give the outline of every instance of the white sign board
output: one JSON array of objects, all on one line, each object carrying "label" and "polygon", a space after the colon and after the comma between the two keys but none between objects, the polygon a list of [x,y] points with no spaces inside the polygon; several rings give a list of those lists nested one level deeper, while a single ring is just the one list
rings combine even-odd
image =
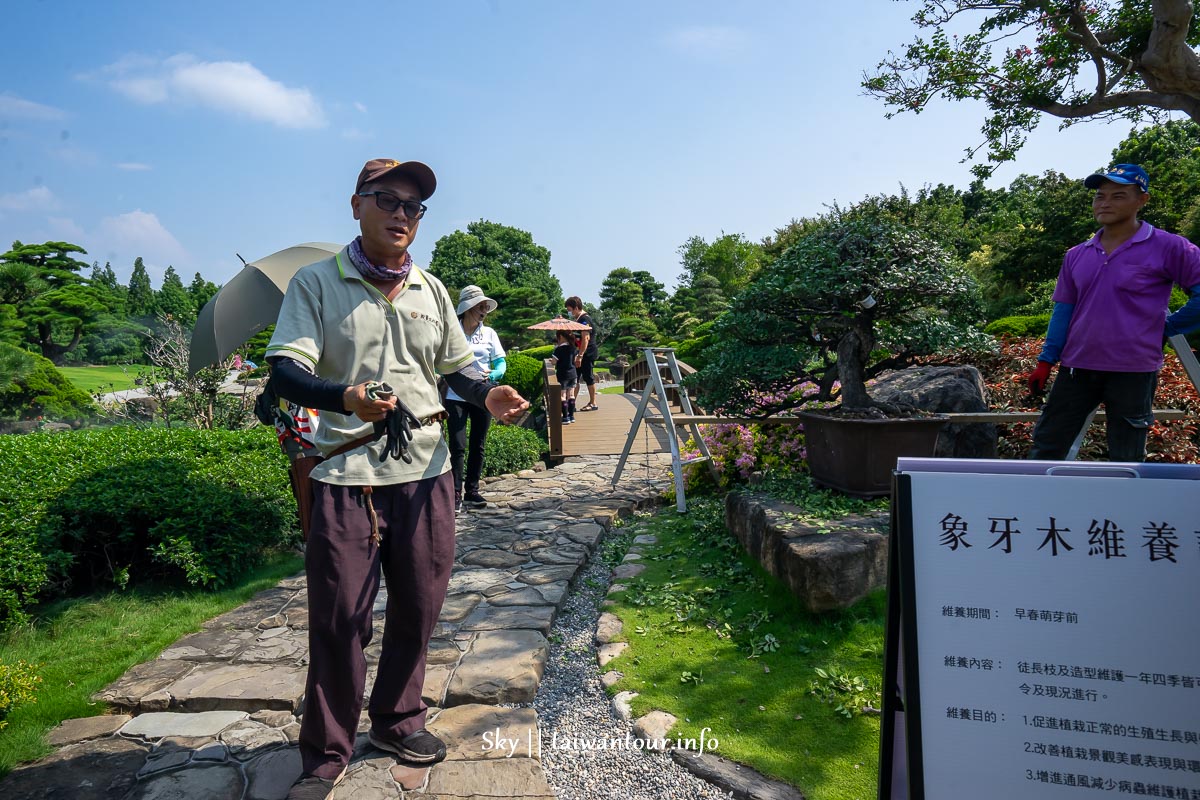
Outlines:
[{"label": "white sign board", "polygon": [[1057,798],[1143,796],[1200,799],[1200,480],[915,471],[899,477],[904,496],[898,517],[903,619],[904,678],[910,796],[934,800],[970,798]]}]

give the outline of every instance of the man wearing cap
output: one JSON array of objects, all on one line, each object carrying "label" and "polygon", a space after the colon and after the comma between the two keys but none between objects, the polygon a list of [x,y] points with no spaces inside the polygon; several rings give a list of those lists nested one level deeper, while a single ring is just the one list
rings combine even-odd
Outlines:
[{"label": "man wearing cap", "polygon": [[350,204],[362,234],[335,256],[300,269],[289,285],[267,353],[279,396],[322,412],[315,443],[324,458],[312,471],[311,527],[305,553],[309,607],[309,666],[300,739],[302,774],[287,796],[292,800],[322,800],[342,777],[352,754],[363,700],[367,667],[364,650],[372,637],[372,613],[382,571],[389,587],[381,652],[368,707],[371,743],[416,764],[432,764],[445,757],[445,745],[424,728],[426,708],[421,699],[428,642],[442,606],[455,553],[454,487],[439,421],[444,415],[436,384],[439,373],[460,396],[487,409],[501,421],[512,421],[529,405],[511,387],[494,385],[473,367],[473,357],[446,289],[436,278],[414,265],[409,250],[437,182],[431,169],[420,162],[373,159],[362,168]]},{"label": "man wearing cap", "polygon": [[[1147,432],[1153,422],[1152,405],[1166,337],[1200,328],[1200,249],[1183,237],[1156,229],[1137,217],[1150,198],[1148,174],[1137,164],[1116,164],[1108,171],[1088,176],[1084,186],[1094,190],[1093,214],[1102,227],[1092,239],[1067,251],[1053,296],[1054,308],[1037,366],[1026,379],[1033,394],[1044,391],[1054,364],[1061,361],[1061,367],[1033,433],[1032,459],[1063,460],[1090,413],[1103,401],[1107,414],[1107,438],[1110,461],[1143,461]],[[1174,284],[1185,288],[1191,296],[1190,302],[1171,315],[1167,304]]]}]

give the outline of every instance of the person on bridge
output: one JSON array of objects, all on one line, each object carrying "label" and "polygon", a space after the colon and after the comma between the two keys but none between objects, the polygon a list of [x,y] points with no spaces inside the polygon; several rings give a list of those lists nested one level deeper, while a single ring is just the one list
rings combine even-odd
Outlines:
[{"label": "person on bridge", "polygon": [[409,250],[437,183],[433,171],[422,162],[373,159],[364,165],[349,203],[362,234],[336,255],[301,269],[289,284],[267,354],[280,397],[322,411],[314,440],[324,458],[312,472],[312,512],[305,557],[309,611],[309,663],[299,747],[303,773],[287,795],[290,800],[324,800],[343,776],[355,746],[367,671],[364,649],[372,639],[373,609],[383,571],[388,591],[381,655],[369,703],[370,743],[415,764],[432,764],[446,757],[445,743],[424,728],[427,708],[421,699],[428,643],[444,601],[455,554],[454,484],[439,420],[444,414],[435,382],[440,373],[460,396],[485,407],[501,421],[514,421],[529,405],[512,387],[493,385],[478,369],[448,293],[438,279],[414,265]]},{"label": "person on bridge", "polygon": [[556,377],[561,389],[562,417],[562,424],[570,424],[575,422],[576,400],[574,394],[578,387],[578,375],[575,365],[577,353],[574,342],[574,338],[569,332],[560,330],[556,334],[556,344],[553,354]]},{"label": "person on bridge", "polygon": [[[455,486],[455,510],[460,512],[464,504],[477,508],[486,506],[487,502],[478,490],[483,470],[486,440],[492,418],[486,409],[465,400],[450,387],[446,394],[447,428],[451,457],[451,465]],[[472,349],[476,368],[495,382],[500,380],[506,372],[506,353],[495,330],[484,324],[484,318],[498,307],[497,301],[486,296],[479,286],[469,285],[460,290],[460,301],[456,310],[459,321]],[[469,448],[467,428],[468,419],[470,423]],[[464,482],[464,453],[466,457],[466,473]]]},{"label": "person on bridge", "polygon": [[[1086,177],[1084,186],[1095,191],[1092,205],[1095,218],[1102,226],[1093,238],[1067,251],[1053,296],[1054,304],[1045,343],[1027,383],[1033,395],[1043,393],[1056,361],[1062,365],[1034,431],[1030,459],[1063,460],[1090,414],[1103,401],[1107,412],[1107,436],[1109,461],[1144,461],[1147,432],[1153,422],[1152,404],[1166,337],[1200,328],[1200,249],[1183,237],[1157,229],[1137,217],[1150,198],[1148,174],[1135,164],[1116,164],[1108,171]],[[1168,302],[1173,283],[1185,288],[1192,298],[1176,312],[1169,315]]]},{"label": "person on bridge", "polygon": [[[565,302],[566,311],[578,323],[588,325],[588,330],[580,332],[575,360],[579,382],[587,385],[589,396],[589,402],[579,410],[586,411],[597,410],[594,365],[598,352],[598,345],[595,334],[595,326],[584,307],[583,301],[577,296],[570,296]],[[576,385],[572,396],[577,398],[580,386]]]}]

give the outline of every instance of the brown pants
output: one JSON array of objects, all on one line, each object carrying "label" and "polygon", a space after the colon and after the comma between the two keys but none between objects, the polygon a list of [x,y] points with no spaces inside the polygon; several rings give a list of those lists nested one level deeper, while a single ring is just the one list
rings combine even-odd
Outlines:
[{"label": "brown pants", "polygon": [[363,650],[372,639],[372,611],[383,571],[388,593],[381,656],[368,708],[374,729],[384,734],[407,735],[423,728],[427,707],[421,699],[428,643],[444,601],[455,552],[454,492],[450,473],[403,484],[374,487],[372,498],[383,543],[378,546],[370,542],[370,522],[361,489],[313,481],[311,530],[306,549],[310,659],[299,745],[304,773],[334,779],[352,755],[363,699],[367,666]]}]

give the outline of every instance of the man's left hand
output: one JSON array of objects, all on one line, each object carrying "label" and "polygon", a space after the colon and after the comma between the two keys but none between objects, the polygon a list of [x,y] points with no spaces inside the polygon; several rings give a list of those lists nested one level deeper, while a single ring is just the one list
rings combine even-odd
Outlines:
[{"label": "man's left hand", "polygon": [[513,386],[503,385],[492,388],[487,395],[485,402],[488,411],[497,419],[503,423],[513,423],[530,407],[530,403],[519,395]]}]

